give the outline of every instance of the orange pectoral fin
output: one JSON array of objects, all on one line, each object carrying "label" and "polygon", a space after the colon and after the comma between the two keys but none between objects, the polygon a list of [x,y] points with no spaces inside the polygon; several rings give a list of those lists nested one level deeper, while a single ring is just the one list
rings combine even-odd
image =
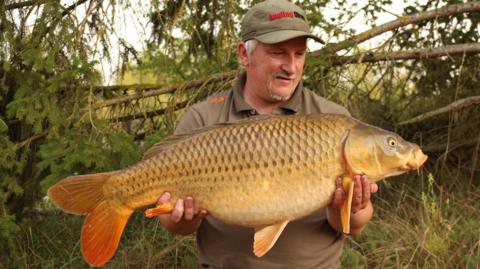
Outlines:
[{"label": "orange pectoral fin", "polygon": [[348,234],[350,233],[350,227],[351,207],[353,195],[354,183],[351,178],[352,177],[345,176],[343,179],[343,187],[347,194],[347,196],[342,207],[341,212],[341,221],[342,225],[343,233]]},{"label": "orange pectoral fin", "polygon": [[153,217],[168,213],[169,213],[173,210],[174,206],[170,203],[166,203],[164,204],[158,205],[154,208],[150,208],[145,211],[145,216],[148,218],[153,218]]},{"label": "orange pectoral fin", "polygon": [[119,244],[120,239],[129,217],[133,211],[128,209],[117,209],[110,205],[108,201],[104,200],[98,204],[92,212],[88,213],[82,228],[81,241],[81,248],[85,259],[90,265],[97,266],[102,266],[109,260],[112,258]]},{"label": "orange pectoral fin", "polygon": [[254,253],[257,257],[261,257],[267,253],[273,246],[289,221],[288,220],[273,225],[264,227],[262,228],[256,229],[254,237],[254,244],[253,248]]}]

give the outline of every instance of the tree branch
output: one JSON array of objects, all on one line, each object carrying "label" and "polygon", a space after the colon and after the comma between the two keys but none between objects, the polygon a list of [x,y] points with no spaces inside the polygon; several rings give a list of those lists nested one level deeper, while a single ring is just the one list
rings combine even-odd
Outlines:
[{"label": "tree branch", "polygon": [[110,121],[115,122],[121,122],[144,118],[151,118],[157,116],[163,115],[169,111],[175,111],[186,107],[193,103],[195,103],[199,101],[208,96],[208,92],[203,92],[203,94],[196,95],[196,96],[191,99],[184,100],[179,102],[176,102],[174,106],[172,107],[168,107],[160,108],[154,111],[142,112],[134,114],[127,115],[121,116],[116,116],[109,118]]},{"label": "tree branch", "polygon": [[334,56],[332,59],[332,66],[339,66],[349,64],[364,63],[368,62],[369,63],[383,61],[395,61],[399,60],[422,59],[427,59],[450,55],[461,54],[465,53],[469,54],[474,53],[480,53],[480,43],[469,43],[467,44],[462,44],[450,45],[438,48],[418,49],[403,51],[374,53],[370,52],[366,52],[358,55],[348,56]]},{"label": "tree branch", "polygon": [[467,139],[451,141],[450,143],[440,144],[434,144],[423,146],[422,145],[422,150],[426,152],[445,152],[446,147],[449,147],[448,152],[451,152],[459,148],[465,147],[469,148],[477,146],[478,141],[477,137],[473,139]]},{"label": "tree branch", "polygon": [[48,134],[48,132],[47,130],[40,133],[36,134],[29,138],[17,144],[16,145],[16,150],[18,150],[40,139],[41,139],[45,138]]},{"label": "tree branch", "polygon": [[157,85],[152,84],[142,85],[118,86],[111,86],[95,87],[95,91],[110,90],[116,90],[133,89],[138,90],[142,93],[112,99],[97,103],[93,105],[89,108],[84,108],[83,113],[89,109],[93,109],[95,110],[104,107],[111,106],[136,100],[148,97],[157,96],[163,94],[172,93],[179,89],[186,89],[198,87],[203,85],[209,83],[233,79],[238,71],[230,71],[228,72],[215,74],[205,79],[199,79],[180,84],[175,86],[162,88]]},{"label": "tree branch", "polygon": [[5,11],[22,8],[24,7],[31,6],[40,5],[44,3],[46,1],[44,0],[30,0],[32,1],[27,1],[16,3],[5,5],[4,9]]},{"label": "tree branch", "polygon": [[[167,112],[167,108],[161,108],[154,111],[150,111],[143,113],[138,113],[129,115],[121,116],[116,116],[108,119],[109,121],[116,122],[122,122],[129,121],[137,119],[146,118],[151,118],[157,116],[163,115]],[[196,100],[185,100],[175,104],[173,111],[178,110],[185,107],[190,103],[194,102]]]},{"label": "tree branch", "polygon": [[89,0],[78,0],[78,1],[74,3],[66,8],[65,9],[62,13],[62,17],[66,15],[72,11],[72,10],[81,5],[87,1]]},{"label": "tree branch", "polygon": [[[45,3],[47,1],[43,0],[29,0],[31,1],[27,1],[5,5],[5,11],[22,8],[24,7],[31,6],[37,6]],[[78,6],[84,3],[89,0],[80,0],[64,9],[63,13],[62,11],[62,16],[68,15],[67,14]]]},{"label": "tree branch", "polygon": [[480,104],[480,96],[474,96],[470,97],[458,100],[442,108],[422,114],[411,119],[404,121],[401,122],[397,124],[399,126],[413,123],[423,121],[427,119],[447,112],[459,110],[467,107]]},{"label": "tree branch", "polygon": [[434,19],[441,17],[449,16],[463,13],[476,12],[480,11],[480,2],[471,2],[467,3],[454,5],[450,5],[437,9],[418,13],[408,16],[402,16],[398,19],[384,24],[361,33],[338,43],[329,43],[325,48],[312,52],[312,56],[318,56],[326,53],[329,55],[344,49],[348,48],[382,34],[407,25]]}]

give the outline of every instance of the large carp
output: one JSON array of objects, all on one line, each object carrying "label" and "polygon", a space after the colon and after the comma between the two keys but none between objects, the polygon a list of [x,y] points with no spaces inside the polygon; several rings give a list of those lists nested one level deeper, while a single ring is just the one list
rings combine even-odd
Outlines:
[{"label": "large carp", "polygon": [[195,199],[195,207],[205,209],[213,216],[227,223],[255,228],[254,251],[257,256],[262,256],[271,248],[287,223],[307,215],[329,204],[335,189],[335,180],[343,175],[348,198],[342,211],[343,231],[348,233],[350,207],[353,184],[348,179],[357,174],[364,174],[373,182],[383,178],[401,174],[409,170],[417,170],[428,159],[417,145],[406,141],[396,134],[364,123],[347,116],[328,114],[320,115],[271,117],[220,124],[198,130],[188,134],[173,136],[155,145],[146,152],[143,160],[128,168],[111,172],[67,177],[50,188],[47,193],[58,206],[69,213],[86,214],[81,236],[81,248],[85,259],[91,265],[102,266],[115,254],[122,233],[129,217],[135,209],[141,208],[155,203],[162,193],[167,191],[171,193],[171,203],[146,210],[147,217],[171,212],[177,199],[189,195]]}]

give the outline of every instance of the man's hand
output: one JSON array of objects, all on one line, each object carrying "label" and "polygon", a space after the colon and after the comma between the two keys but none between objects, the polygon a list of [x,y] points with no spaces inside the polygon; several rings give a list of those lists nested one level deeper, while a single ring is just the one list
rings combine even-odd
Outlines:
[{"label": "man's hand", "polygon": [[[373,214],[373,207],[371,203],[371,194],[377,192],[379,186],[375,183],[371,183],[365,175],[355,175],[352,180],[354,183],[353,195],[351,209],[352,213],[350,223],[351,234],[355,235],[359,234],[370,220]],[[336,181],[336,188],[331,203],[327,208],[327,218],[331,226],[336,230],[340,232],[342,231],[342,226],[340,218],[340,212],[347,195],[342,186],[342,178],[338,178]]]},{"label": "man's hand", "polygon": [[[196,210],[194,206],[194,201],[192,197],[188,196],[183,199],[179,199],[177,200],[173,210],[170,214],[164,214],[159,216],[160,222],[166,229],[173,233],[184,235],[190,234],[196,231],[207,214],[207,211],[203,209]],[[170,193],[166,192],[162,194],[157,203],[157,205],[168,203],[170,199]]]}]

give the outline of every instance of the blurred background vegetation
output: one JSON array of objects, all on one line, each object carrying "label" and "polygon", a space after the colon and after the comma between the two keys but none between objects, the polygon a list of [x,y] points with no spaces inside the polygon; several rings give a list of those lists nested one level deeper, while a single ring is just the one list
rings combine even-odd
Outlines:
[{"label": "blurred background vegetation", "polygon": [[[258,1],[204,0],[148,1],[38,0],[0,2],[0,268],[86,268],[78,247],[82,218],[61,213],[45,197],[46,189],[65,176],[123,168],[139,160],[144,150],[171,133],[185,108],[214,92],[229,88],[239,67],[235,51],[238,38],[239,22],[247,7]],[[480,268],[480,192],[479,188],[480,108],[480,46],[480,3],[449,0],[407,1],[304,1],[295,1],[305,8],[316,33],[329,43],[323,48],[312,47],[305,73],[305,85],[319,94],[344,105],[359,119],[397,132],[407,139],[419,143],[431,158],[421,172],[381,182],[379,193],[374,198],[376,214],[363,235],[349,239],[342,258],[343,268]],[[193,268],[197,265],[194,237],[169,236],[155,221],[145,220],[140,212],[128,224],[117,254],[107,268]],[[119,24],[137,26],[119,29]],[[396,23],[385,24],[385,17]]]}]

